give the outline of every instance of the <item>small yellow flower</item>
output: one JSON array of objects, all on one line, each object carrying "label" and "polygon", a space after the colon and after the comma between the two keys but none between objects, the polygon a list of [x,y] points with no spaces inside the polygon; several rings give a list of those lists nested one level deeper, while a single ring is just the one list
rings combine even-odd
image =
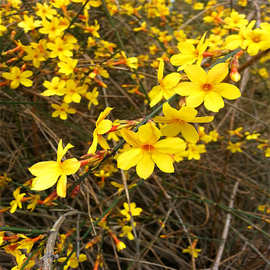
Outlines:
[{"label": "small yellow flower", "polygon": [[76,173],[80,167],[80,162],[75,158],[67,159],[62,162],[61,160],[68,150],[73,147],[70,143],[64,149],[62,143],[62,138],[59,142],[57,152],[57,161],[46,161],[38,162],[28,169],[35,177],[32,184],[32,190],[40,191],[45,190],[53,186],[57,181],[57,195],[61,197],[66,197],[66,189],[67,175],[70,175]]},{"label": "small yellow flower", "polygon": [[136,165],[136,171],[139,177],[145,179],[149,177],[153,172],[155,165],[156,164],[161,171],[168,173],[174,172],[174,168],[173,164],[174,160],[172,155],[184,151],[186,146],[185,142],[181,138],[171,137],[165,139],[159,140],[161,136],[161,131],[152,123],[150,122],[138,128],[140,129],[136,133],[127,129],[120,130],[122,135],[125,140],[131,147],[126,150],[118,155],[117,162],[118,168],[126,170]]},{"label": "small yellow flower", "polygon": [[158,86],[154,86],[150,92],[149,93],[149,97],[151,101],[150,104],[151,107],[155,106],[156,104],[162,100],[162,98],[168,99],[176,93],[175,90],[181,78],[180,74],[176,72],[171,73],[167,75],[163,78],[164,66],[164,62],[161,58],[160,60],[157,77],[158,79],[159,84]]},{"label": "small yellow flower", "polygon": [[142,210],[142,209],[138,207],[137,209],[136,207],[136,203],[130,203],[130,209],[128,203],[125,202],[123,205],[124,209],[120,211],[122,215],[124,215],[125,216],[127,221],[129,221],[132,215],[133,216],[139,216],[141,214]]},{"label": "small yellow flower", "polygon": [[93,140],[92,144],[87,152],[92,154],[96,152],[97,147],[98,143],[100,144],[103,149],[109,149],[109,146],[105,139],[101,136],[104,134],[108,132],[112,127],[112,123],[110,120],[106,119],[105,119],[112,109],[113,108],[108,107],[102,112],[101,112],[96,122],[96,127],[93,133]]},{"label": "small yellow flower", "polygon": [[13,192],[13,197],[16,199],[10,202],[11,207],[10,212],[10,213],[14,213],[16,211],[17,207],[22,208],[22,201],[25,195],[25,193],[20,193],[20,187],[18,188]]},{"label": "small yellow flower", "polygon": [[60,117],[60,119],[65,120],[67,119],[68,114],[72,114],[76,113],[76,110],[72,108],[71,109],[67,103],[62,103],[61,105],[55,104],[50,105],[56,110],[52,113],[52,117]]},{"label": "small yellow flower", "polygon": [[224,102],[222,97],[231,100],[239,98],[241,94],[240,90],[234,85],[222,82],[226,77],[228,73],[228,65],[225,63],[221,63],[214,66],[208,73],[204,71],[204,69],[198,65],[193,65],[186,67],[185,72],[191,81],[192,82],[183,82],[179,84],[176,90],[178,94],[183,96],[187,96],[186,101],[187,106],[193,107],[197,107],[203,103],[206,108],[211,111],[217,112],[224,107]]},{"label": "small yellow flower", "polygon": [[232,153],[241,152],[242,152],[241,145],[242,147],[243,142],[239,142],[235,143],[229,142],[229,144],[226,149],[230,150]]},{"label": "small yellow flower", "polygon": [[11,67],[10,72],[4,72],[2,73],[2,77],[10,81],[11,81],[10,86],[13,89],[17,88],[20,84],[24,85],[24,86],[28,87],[32,86],[33,82],[27,78],[33,75],[32,71],[21,71],[18,67],[14,66],[16,67]]},{"label": "small yellow flower", "polygon": [[164,123],[164,125],[161,129],[162,134],[165,136],[173,137],[181,133],[185,140],[195,143],[199,140],[199,136],[196,130],[190,123],[204,123],[211,122],[214,118],[213,116],[197,117],[196,116],[198,112],[197,110],[191,107],[183,107],[179,110],[172,108],[167,102],[163,106],[163,110],[164,116],[158,116],[154,118],[154,122],[155,121],[159,123]]},{"label": "small yellow flower", "polygon": [[187,249],[183,249],[182,252],[185,253],[189,253],[192,257],[197,258],[199,256],[199,252],[201,252],[201,249],[197,249],[192,247],[193,246],[188,246],[188,247]]}]

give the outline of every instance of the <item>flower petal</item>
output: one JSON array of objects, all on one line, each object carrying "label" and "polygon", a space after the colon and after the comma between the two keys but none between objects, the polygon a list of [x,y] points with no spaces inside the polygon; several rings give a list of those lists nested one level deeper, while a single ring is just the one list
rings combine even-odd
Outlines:
[{"label": "flower petal", "polygon": [[173,159],[170,155],[156,152],[152,154],[152,158],[156,164],[159,169],[164,172],[168,173],[172,173],[174,172]]},{"label": "flower petal", "polygon": [[181,129],[181,123],[175,122],[176,123],[166,124],[161,128],[162,135],[169,137],[173,137],[178,135],[180,133]]},{"label": "flower petal", "polygon": [[201,86],[199,83],[187,82],[181,82],[183,83],[179,83],[175,89],[174,89],[176,93],[182,96],[188,96],[196,94],[202,91]]},{"label": "flower petal", "polygon": [[66,197],[66,189],[67,179],[66,175],[62,175],[58,181],[57,186],[57,194],[58,196],[63,198]]},{"label": "flower petal", "polygon": [[140,126],[137,133],[139,137],[142,144],[152,144],[156,143],[161,136],[161,132],[160,131],[155,125],[153,122],[148,122],[147,124]]},{"label": "flower petal", "polygon": [[135,147],[137,147],[141,144],[139,144],[140,142],[140,138],[139,140],[138,134],[128,129],[124,129],[126,128],[120,130],[121,135],[127,143]]},{"label": "flower petal", "polygon": [[226,63],[220,63],[216,65],[210,70],[209,69],[208,76],[208,82],[211,84],[215,84],[219,83],[225,79],[228,73],[228,64]]},{"label": "flower petal", "polygon": [[74,174],[75,173],[79,170],[80,166],[80,162],[75,158],[71,158],[73,159],[68,159],[62,162],[61,166],[63,173],[63,174],[68,175]]},{"label": "flower petal", "polygon": [[119,154],[117,158],[117,164],[118,168],[125,170],[127,170],[132,167],[136,165],[142,158],[142,150],[139,148],[133,148],[131,149]]},{"label": "flower petal", "polygon": [[241,95],[241,93],[239,89],[235,85],[227,83],[221,83],[217,85],[215,85],[215,91],[217,88],[217,90],[221,96],[227,99],[231,100],[239,98]]},{"label": "flower petal", "polygon": [[181,78],[181,77],[180,73],[174,72],[171,73],[165,76],[163,80],[162,81],[162,86],[166,89],[171,89],[175,87],[179,82]]},{"label": "flower petal", "polygon": [[195,59],[194,55],[184,54],[175,54],[177,55],[173,55],[170,59],[171,64],[175,66],[181,66],[187,64],[192,64],[195,60]]},{"label": "flower petal", "polygon": [[204,92],[199,92],[195,95],[187,96],[186,101],[187,106],[193,107],[197,107],[203,103],[206,93]]},{"label": "flower petal", "polygon": [[158,85],[159,86],[154,86],[150,92],[149,93],[149,97],[151,101],[150,103],[150,107],[152,107],[156,105],[159,101],[161,101],[163,97],[163,93],[162,88]]},{"label": "flower petal", "polygon": [[104,134],[109,131],[112,127],[112,122],[110,120],[106,119],[103,120],[98,123],[96,130],[98,135],[99,134]]},{"label": "flower petal", "polygon": [[181,132],[186,141],[193,143],[195,143],[199,140],[199,136],[195,128],[191,124],[187,123],[183,123],[182,127]]},{"label": "flower petal", "polygon": [[204,106],[209,110],[214,112],[218,112],[220,109],[224,107],[224,102],[220,94],[211,91],[205,96],[204,101]]},{"label": "flower petal", "polygon": [[145,179],[147,178],[153,173],[155,164],[153,160],[152,159],[150,154],[146,152],[144,152],[142,157],[137,164],[136,169],[137,175],[142,178]]},{"label": "flower petal", "polygon": [[160,59],[160,61],[158,71],[157,78],[159,82],[161,81],[163,77],[164,67],[164,63],[163,59]]},{"label": "flower petal", "polygon": [[186,143],[181,139],[176,137],[171,137],[164,139],[157,142],[154,146],[154,147],[156,150],[156,151],[167,154],[172,154],[184,151],[186,147]]},{"label": "flower petal", "polygon": [[69,143],[66,145],[64,149],[63,148],[62,139],[61,139],[58,144],[57,155],[57,162],[60,162],[61,161],[63,157],[69,149],[73,147],[74,146]]},{"label": "flower petal", "polygon": [[194,82],[203,84],[204,83],[207,81],[207,74],[201,66],[197,65],[189,65],[191,66],[187,66],[184,71],[185,71],[186,74],[191,81]]}]

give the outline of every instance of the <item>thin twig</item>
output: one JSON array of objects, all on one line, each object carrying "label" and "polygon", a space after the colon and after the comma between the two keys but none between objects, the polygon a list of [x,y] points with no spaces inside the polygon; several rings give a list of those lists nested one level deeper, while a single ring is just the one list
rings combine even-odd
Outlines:
[{"label": "thin twig", "polygon": [[[228,212],[226,216],[225,224],[224,227],[221,239],[221,243],[218,250],[217,255],[214,262],[213,267],[210,269],[214,270],[218,270],[223,253],[225,245],[227,239],[231,221],[232,216],[230,212]],[[238,189],[239,183],[239,181],[237,181],[234,186],[233,189],[230,200],[229,205],[229,209],[232,209],[234,206],[234,202],[236,194]]]},{"label": "thin twig", "polygon": [[50,231],[50,234],[48,238],[45,250],[45,253],[43,257],[42,256],[43,270],[51,270],[53,269],[52,266],[54,258],[54,248],[57,236],[60,228],[66,217],[67,216],[76,214],[80,213],[76,210],[74,210],[66,213],[59,217],[55,223]]}]

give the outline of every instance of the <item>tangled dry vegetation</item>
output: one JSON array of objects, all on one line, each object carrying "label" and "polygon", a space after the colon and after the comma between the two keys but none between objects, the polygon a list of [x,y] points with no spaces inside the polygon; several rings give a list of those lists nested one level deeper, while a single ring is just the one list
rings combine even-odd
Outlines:
[{"label": "tangled dry vegetation", "polygon": [[[186,0],[116,1],[112,0],[82,1],[78,0],[30,1],[0,1],[0,49],[1,53],[0,76],[0,167],[0,191],[1,195],[0,224],[0,269],[119,269],[202,269],[266,270],[270,268],[269,224],[270,220],[270,176],[269,167],[270,147],[269,136],[270,102],[269,85],[270,7],[269,1],[190,1]],[[197,107],[200,116],[211,117],[192,125],[198,130],[167,137],[174,139],[167,159],[174,161],[174,171],[169,173],[170,164],[153,157],[157,167],[149,176],[148,167],[132,169],[137,163],[126,155],[134,145],[129,142],[142,135],[141,141],[163,130],[169,122],[160,122],[166,111],[162,105],[169,101],[173,108],[192,107],[191,112]],[[226,99],[224,108],[204,102],[200,107],[193,106],[188,96],[181,87],[200,74],[190,72],[195,63],[208,70],[218,66],[226,73],[223,81],[240,89],[241,97]],[[55,185],[46,186],[52,177],[50,168],[45,167],[39,177],[35,165],[42,161],[55,161],[54,166],[74,163],[69,170],[77,173],[57,173],[57,191]],[[167,74],[172,74],[177,90],[171,94],[157,98],[152,88],[160,84],[162,92],[171,81],[165,79]],[[59,175],[68,175],[67,187],[58,179]],[[241,37],[244,41],[233,47],[236,36]],[[153,146],[149,142],[147,151],[151,152]],[[172,149],[184,148],[180,154]],[[69,147],[74,146],[60,162]],[[139,129],[138,136],[131,131]],[[98,141],[95,146],[95,135]]]}]

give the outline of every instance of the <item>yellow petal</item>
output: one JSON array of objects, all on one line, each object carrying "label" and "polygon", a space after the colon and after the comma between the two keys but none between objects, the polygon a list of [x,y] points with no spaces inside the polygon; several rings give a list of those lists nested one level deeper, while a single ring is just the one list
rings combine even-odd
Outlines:
[{"label": "yellow petal", "polygon": [[95,131],[93,134],[93,141],[88,151],[88,154],[93,154],[97,151],[96,150],[98,142],[98,136]]},{"label": "yellow petal", "polygon": [[98,135],[98,142],[103,149],[109,149],[110,147],[106,140],[102,135]]},{"label": "yellow petal", "polygon": [[157,77],[159,82],[161,81],[163,77],[164,67],[164,63],[163,59],[160,59],[159,68],[158,69],[158,73]]},{"label": "yellow petal", "polygon": [[140,140],[137,133],[134,132],[130,130],[126,129],[121,129],[120,131],[121,135],[127,143],[135,147],[138,147],[140,144]]},{"label": "yellow petal", "polygon": [[181,108],[178,112],[178,118],[187,122],[192,121],[196,116],[198,112],[197,110],[192,107],[189,107],[185,106]]},{"label": "yellow petal", "polygon": [[169,137],[173,137],[178,135],[180,133],[181,129],[181,123],[179,123],[175,122],[177,123],[165,124],[161,129],[162,135]]},{"label": "yellow petal", "polygon": [[199,92],[195,95],[187,96],[186,101],[187,106],[193,107],[197,107],[203,103],[206,93],[204,92]]},{"label": "yellow petal", "polygon": [[206,116],[202,117],[197,117],[192,120],[193,123],[207,123],[211,122],[214,118],[214,116]]},{"label": "yellow petal", "polygon": [[208,82],[212,84],[216,84],[219,83],[225,79],[228,73],[228,64],[224,63],[220,63],[216,65],[210,70],[209,69],[208,76]]},{"label": "yellow petal", "polygon": [[169,103],[165,103],[163,106],[163,114],[167,117],[165,118],[172,119],[177,119],[178,117],[178,110],[177,110],[169,105]]},{"label": "yellow petal", "polygon": [[63,157],[69,149],[73,147],[74,146],[69,143],[66,145],[64,149],[63,148],[62,140],[61,138],[58,144],[57,155],[57,162],[60,162],[61,161]]},{"label": "yellow petal", "polygon": [[154,146],[155,150],[159,152],[168,154],[172,154],[184,151],[186,147],[186,143],[181,139],[176,137],[170,137],[165,139],[164,139],[157,142]]},{"label": "yellow petal", "polygon": [[162,100],[163,96],[163,91],[161,87],[159,86],[154,86],[150,92],[149,93],[149,97],[151,101],[150,103],[150,107],[152,107],[156,105],[156,104]]},{"label": "yellow petal", "polygon": [[67,179],[66,175],[62,175],[59,180],[57,184],[57,195],[63,198],[66,197],[66,187]]},{"label": "yellow petal", "polygon": [[160,170],[167,173],[172,173],[174,172],[173,159],[170,155],[156,152],[152,154],[152,157],[154,161]]},{"label": "yellow petal", "polygon": [[179,83],[175,89],[174,89],[176,93],[182,96],[186,96],[193,95],[197,94],[198,92],[202,92],[201,85],[202,84],[190,82],[181,82],[183,83]]},{"label": "yellow petal", "polygon": [[40,191],[45,190],[53,186],[57,181],[60,175],[57,171],[47,171],[47,173],[46,174],[35,177],[32,183],[32,185],[31,189],[33,190]]},{"label": "yellow petal", "polygon": [[68,159],[62,162],[61,166],[63,174],[68,175],[76,173],[79,170],[80,166],[80,162],[75,158],[71,158],[73,159]]},{"label": "yellow petal", "polygon": [[161,132],[160,131],[155,125],[153,122],[148,122],[148,123],[144,125],[139,127],[138,131],[138,135],[142,144],[152,144],[156,143],[161,136]]},{"label": "yellow petal", "polygon": [[220,109],[224,107],[224,102],[220,94],[211,91],[205,96],[204,101],[204,106],[209,110],[214,112],[218,112]]},{"label": "yellow petal", "polygon": [[32,86],[33,82],[29,79],[21,79],[20,82],[21,84],[27,87],[28,87]]},{"label": "yellow petal", "polygon": [[180,73],[175,72],[171,73],[165,76],[163,80],[162,81],[162,86],[166,89],[170,89],[175,87],[179,82],[181,78],[181,75],[179,74]]},{"label": "yellow petal", "polygon": [[241,92],[240,91],[235,85],[226,83],[221,83],[215,86],[215,90],[216,90],[216,88],[220,95],[227,99],[232,100],[239,98],[241,96]]},{"label": "yellow petal", "polygon": [[137,164],[136,169],[137,175],[142,178],[145,179],[149,177],[153,172],[154,168],[155,165],[153,159],[152,161],[151,155],[145,152],[144,152],[142,157]]},{"label": "yellow petal", "polygon": [[181,132],[186,141],[193,143],[196,143],[198,141],[199,137],[199,136],[196,130],[191,124],[187,123],[183,123],[182,127]]},{"label": "yellow petal", "polygon": [[189,79],[193,82],[201,83],[202,84],[206,82],[207,82],[207,74],[204,70],[203,68],[198,65],[190,65],[185,68],[185,70],[184,70]]},{"label": "yellow petal", "polygon": [[107,117],[107,116],[113,108],[109,107],[108,107],[102,112],[101,112],[96,122],[96,126],[98,126],[101,121]]},{"label": "yellow petal", "polygon": [[119,154],[119,156],[117,158],[117,164],[118,168],[125,170],[127,170],[132,167],[136,165],[140,160],[142,157],[142,150],[139,148],[134,148]]},{"label": "yellow petal", "polygon": [[173,55],[170,59],[171,64],[175,66],[180,66],[188,64],[192,64],[194,63],[196,59],[193,55],[181,54],[176,54],[178,55]]},{"label": "yellow petal", "polygon": [[55,172],[55,171],[59,174],[62,172],[59,170],[59,166],[57,162],[55,161],[43,161],[35,164],[28,169],[31,173],[31,174],[35,176],[46,175],[46,172]]},{"label": "yellow petal", "polygon": [[101,121],[100,121],[96,128],[97,134],[104,134],[108,132],[112,127],[112,122],[110,120],[106,119]]}]

